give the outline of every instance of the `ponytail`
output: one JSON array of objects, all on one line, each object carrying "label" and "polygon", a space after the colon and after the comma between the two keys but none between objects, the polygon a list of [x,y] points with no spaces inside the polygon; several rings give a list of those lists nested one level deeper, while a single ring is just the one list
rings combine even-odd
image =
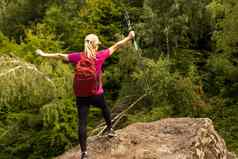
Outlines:
[{"label": "ponytail", "polygon": [[85,55],[89,58],[91,58],[96,59],[97,45],[102,43],[100,42],[98,37],[96,37],[98,36],[94,34],[90,34],[85,37],[84,50]]},{"label": "ponytail", "polygon": [[92,41],[86,40],[85,41],[84,48],[84,52],[87,57],[90,58],[96,59],[96,51],[95,46],[94,46]]}]

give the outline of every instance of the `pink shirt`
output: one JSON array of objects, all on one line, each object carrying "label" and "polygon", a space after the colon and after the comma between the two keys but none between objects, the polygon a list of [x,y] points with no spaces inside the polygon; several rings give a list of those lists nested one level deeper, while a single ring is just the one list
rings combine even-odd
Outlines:
[{"label": "pink shirt", "polygon": [[[103,49],[105,50],[98,51],[96,55],[96,73],[98,77],[99,77],[99,76],[102,72],[102,66],[105,60],[110,56],[109,49]],[[68,58],[69,62],[75,65],[77,64],[80,59],[80,52],[73,52],[68,54]],[[97,95],[99,95],[103,93],[104,92],[102,83],[99,87],[98,92],[97,90]]]}]

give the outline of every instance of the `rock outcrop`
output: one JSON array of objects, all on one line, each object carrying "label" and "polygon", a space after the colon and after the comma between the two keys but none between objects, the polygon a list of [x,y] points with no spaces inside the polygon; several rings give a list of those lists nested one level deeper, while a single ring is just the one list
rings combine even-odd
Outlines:
[{"label": "rock outcrop", "polygon": [[[224,141],[214,129],[213,125],[211,120],[206,118],[170,118],[148,123],[136,123],[115,132],[117,136],[112,138],[104,137],[92,137],[88,138],[88,151],[90,159],[237,159],[235,154],[228,152]],[[70,151],[56,158],[57,159],[77,159],[80,155],[80,150],[78,146]]]}]

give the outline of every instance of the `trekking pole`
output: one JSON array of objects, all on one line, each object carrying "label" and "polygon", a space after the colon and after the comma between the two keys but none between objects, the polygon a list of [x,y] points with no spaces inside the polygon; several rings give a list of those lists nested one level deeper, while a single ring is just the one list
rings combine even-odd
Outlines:
[{"label": "trekking pole", "polygon": [[[128,27],[128,30],[131,31],[133,30],[130,20],[128,12],[124,7],[125,12],[124,10],[125,14],[125,16],[124,14],[126,22]],[[137,52],[138,48],[138,47],[135,37],[133,39],[133,43],[136,50]]]},{"label": "trekking pole", "polygon": [[[122,6],[124,9],[125,15],[124,13],[125,18],[128,28],[129,31],[133,30],[133,29],[130,19],[128,12],[125,6],[123,4]],[[133,38],[133,43],[137,53],[138,53],[140,60],[142,60],[142,57],[141,52],[142,54],[141,50],[142,52],[141,48],[139,51],[139,48],[135,38]],[[150,91],[151,89],[151,87],[148,80],[145,78],[145,82],[147,86],[149,89]],[[143,73],[145,71],[144,67],[142,66]]]}]

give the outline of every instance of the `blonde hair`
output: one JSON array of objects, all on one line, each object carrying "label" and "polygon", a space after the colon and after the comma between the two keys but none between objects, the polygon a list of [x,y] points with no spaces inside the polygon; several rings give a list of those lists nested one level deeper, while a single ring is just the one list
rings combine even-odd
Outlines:
[{"label": "blonde hair", "polygon": [[97,35],[93,34],[90,34],[86,36],[84,42],[84,53],[85,53],[87,57],[92,58],[96,59],[97,45],[100,44],[99,37],[98,39]]}]

